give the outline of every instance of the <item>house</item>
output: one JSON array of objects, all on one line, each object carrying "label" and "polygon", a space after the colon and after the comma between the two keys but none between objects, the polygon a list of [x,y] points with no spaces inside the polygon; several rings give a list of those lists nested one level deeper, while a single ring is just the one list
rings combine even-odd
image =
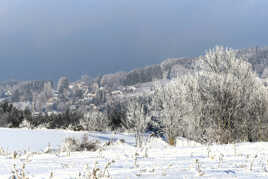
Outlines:
[{"label": "house", "polygon": [[114,90],[116,91],[112,91],[111,94],[112,95],[122,95],[123,93],[119,90]]}]

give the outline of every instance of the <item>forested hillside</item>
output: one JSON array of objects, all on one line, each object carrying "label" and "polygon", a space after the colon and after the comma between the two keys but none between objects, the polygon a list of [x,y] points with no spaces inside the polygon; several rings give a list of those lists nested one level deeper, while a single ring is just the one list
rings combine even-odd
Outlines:
[{"label": "forested hillside", "polygon": [[[67,128],[75,130],[92,130],[96,131],[111,130],[128,130],[135,131],[138,135],[149,131],[159,136],[166,136],[171,144],[176,137],[181,136],[201,142],[215,142],[226,143],[238,141],[250,141],[267,140],[268,135],[266,131],[268,111],[268,95],[264,79],[266,71],[267,48],[262,48],[239,50],[234,50],[222,47],[217,47],[208,51],[203,55],[193,59],[180,58],[176,59],[167,59],[160,64],[138,69],[128,72],[120,72],[101,76],[92,79],[84,75],[79,81],[70,82],[67,77],[61,77],[55,89],[52,82],[46,81],[20,82],[2,85],[2,90],[6,90],[2,106],[1,126],[8,127],[23,127]],[[143,140],[138,138],[138,143]]]}]

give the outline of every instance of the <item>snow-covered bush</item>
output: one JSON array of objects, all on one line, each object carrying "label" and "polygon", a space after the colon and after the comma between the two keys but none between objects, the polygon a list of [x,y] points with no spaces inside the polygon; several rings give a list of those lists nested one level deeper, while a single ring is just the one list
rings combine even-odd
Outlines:
[{"label": "snow-covered bush", "polygon": [[221,47],[217,47],[210,50],[203,56],[198,59],[195,64],[195,72],[175,79],[165,86],[156,85],[156,91],[153,100],[158,112],[157,116],[161,119],[165,127],[165,131],[168,137],[184,136],[202,142],[212,142],[227,143],[237,141],[255,141],[260,139],[260,127],[264,117],[267,101],[267,93],[265,88],[258,77],[252,70],[251,65],[245,60],[238,58],[234,50]]},{"label": "snow-covered bush", "polygon": [[196,127],[201,128],[201,134],[204,141],[210,142],[216,142],[227,143],[240,140],[255,141],[259,139],[258,131],[265,111],[265,106],[267,97],[267,93],[263,85],[260,80],[252,69],[251,65],[246,61],[237,57],[235,50],[217,47],[210,50],[196,62],[196,72],[194,75],[195,80],[188,84],[188,89],[195,89],[192,94],[190,92],[189,94],[193,101],[197,101],[198,103],[193,105],[196,118],[195,121]]},{"label": "snow-covered bush", "polygon": [[86,135],[84,135],[80,140],[75,138],[69,137],[64,140],[64,142],[61,147],[61,152],[67,152],[84,151],[96,151],[99,147],[99,143],[98,141],[88,140],[88,136]]}]

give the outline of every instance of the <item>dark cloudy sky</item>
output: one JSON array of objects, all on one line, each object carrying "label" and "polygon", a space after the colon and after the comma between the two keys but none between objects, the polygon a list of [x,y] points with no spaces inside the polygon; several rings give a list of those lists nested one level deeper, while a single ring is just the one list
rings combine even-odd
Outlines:
[{"label": "dark cloudy sky", "polygon": [[236,48],[242,48],[268,45],[268,0],[263,0],[0,0],[0,80],[16,79],[22,80],[50,79],[55,80],[62,75],[66,75],[73,80],[78,79],[83,73],[93,76],[118,71],[126,71],[136,67],[158,63],[168,57],[188,57],[200,55],[205,50],[218,44]]}]

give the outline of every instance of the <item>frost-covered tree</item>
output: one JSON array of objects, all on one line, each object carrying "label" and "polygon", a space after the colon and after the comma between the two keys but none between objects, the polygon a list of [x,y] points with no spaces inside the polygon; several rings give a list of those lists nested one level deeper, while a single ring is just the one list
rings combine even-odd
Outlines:
[{"label": "frost-covered tree", "polygon": [[264,115],[266,110],[267,98],[267,93],[265,87],[252,69],[251,65],[247,61],[242,59],[237,56],[236,51],[222,47],[217,47],[210,50],[203,56],[198,59],[195,64],[195,72],[175,79],[165,86],[156,88],[155,94],[153,98],[154,104],[159,107],[156,111],[160,112],[159,116],[165,127],[165,131],[168,137],[174,137],[181,135],[178,131],[183,131],[183,135],[189,138],[202,142],[215,142],[226,143],[243,140],[250,141],[254,141],[258,140],[261,134],[260,129],[261,124],[264,119]]},{"label": "frost-covered tree", "polygon": [[91,77],[90,78],[87,74],[83,74],[85,75],[82,75],[80,81],[83,82],[88,85],[90,83]]},{"label": "frost-covered tree", "polygon": [[236,53],[234,50],[221,47],[217,47],[210,50],[196,62],[196,68],[197,72],[194,75],[195,83],[188,83],[190,89],[191,88],[195,87],[195,96],[198,100],[195,112],[197,113],[196,123],[201,129],[201,134],[204,141],[227,143],[239,140],[246,140],[253,141],[258,140],[259,135],[258,130],[265,111],[266,96],[266,92],[263,85],[255,72],[253,72],[252,67],[247,61],[237,57]]},{"label": "frost-covered tree", "polygon": [[69,81],[67,77],[64,76],[60,78],[57,85],[57,90],[61,93],[63,93],[65,89],[68,89],[69,87]]},{"label": "frost-covered tree", "polygon": [[148,104],[147,98],[139,96],[134,98],[133,98],[128,101],[127,104],[126,120],[124,121],[122,121],[127,128],[133,128],[135,132],[136,141],[136,145],[140,148],[143,144],[144,140],[144,133],[147,126],[150,120],[149,116],[147,115],[148,113]]},{"label": "frost-covered tree", "polygon": [[41,111],[46,108],[46,106],[48,99],[52,97],[53,95],[53,90],[52,83],[50,82],[46,82],[45,84],[44,82],[44,87],[42,91],[39,93],[33,93],[33,97],[32,104],[33,109],[31,110],[36,111]]},{"label": "frost-covered tree", "polygon": [[80,120],[80,124],[83,128],[83,129],[87,130],[96,131],[103,131],[107,129],[109,125],[109,122],[106,116],[101,112],[96,109],[93,109],[88,112],[84,113],[84,115],[83,119]]},{"label": "frost-covered tree", "polygon": [[267,67],[263,70],[262,75],[261,77],[264,78],[268,78],[268,67]]},{"label": "frost-covered tree", "polygon": [[53,87],[52,83],[48,82],[47,81],[44,85],[44,87],[43,91],[45,94],[47,98],[49,98],[53,96]]},{"label": "frost-covered tree", "polygon": [[167,85],[163,85],[159,83],[156,83],[155,86],[153,98],[152,97],[153,101],[154,110],[158,114],[154,114],[159,118],[161,122],[164,127],[164,131],[170,144],[174,144],[175,140],[175,137],[180,135],[183,136],[184,134],[184,130],[185,124],[184,119],[187,117],[185,116],[190,114],[192,110],[191,108],[192,106],[188,104],[186,100],[185,99],[187,94],[185,90],[186,85],[184,84],[187,82],[185,78],[182,77],[175,80],[173,80],[169,83]]}]

